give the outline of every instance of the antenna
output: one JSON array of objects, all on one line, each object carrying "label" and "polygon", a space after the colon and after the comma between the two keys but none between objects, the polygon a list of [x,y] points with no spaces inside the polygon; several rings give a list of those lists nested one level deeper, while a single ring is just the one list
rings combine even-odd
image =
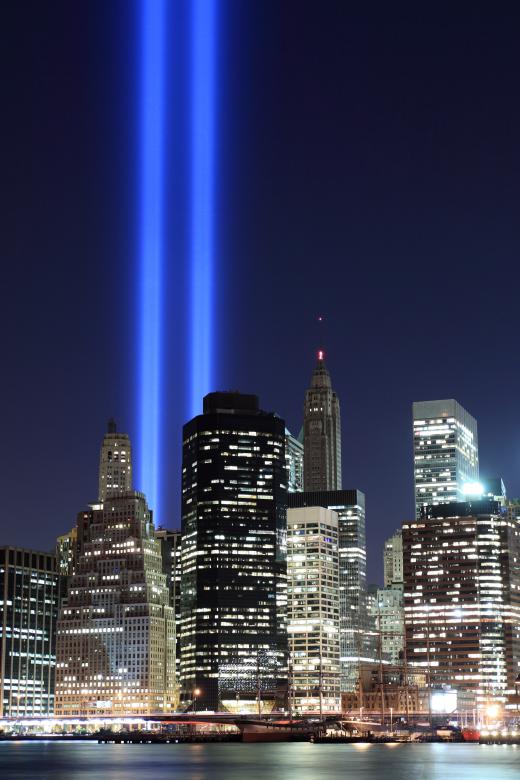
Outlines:
[{"label": "antenna", "polygon": [[325,357],[324,342],[324,330],[325,316],[321,314],[317,314],[317,319],[318,348],[317,355],[318,361],[324,361]]}]

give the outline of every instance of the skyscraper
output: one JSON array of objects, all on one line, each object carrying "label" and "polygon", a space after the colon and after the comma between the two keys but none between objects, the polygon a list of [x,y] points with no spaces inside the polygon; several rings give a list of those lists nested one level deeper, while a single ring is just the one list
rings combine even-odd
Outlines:
[{"label": "skyscraper", "polygon": [[288,589],[289,690],[290,702],[293,711],[300,712],[340,711],[340,647],[338,517],[335,512],[319,507],[288,510],[287,563]]},{"label": "skyscraper", "polygon": [[340,490],[336,491],[319,491],[287,494],[288,508],[321,507],[332,510],[338,515],[339,577],[340,607],[340,656],[341,692],[354,690],[358,681],[358,672],[361,661],[372,659],[371,639],[368,635],[368,631],[371,627],[366,607],[366,549],[365,526],[365,498],[363,492],[356,490]]},{"label": "skyscraper", "polygon": [[184,701],[198,708],[251,708],[255,711],[283,704],[286,692],[287,659],[286,607],[286,482],[284,421],[275,415],[259,410],[257,396],[235,393],[215,392],[204,397],[203,412],[185,425],[183,432],[182,504],[181,681]]},{"label": "skyscraper", "polygon": [[100,452],[99,481],[99,501],[103,502],[106,498],[124,494],[132,490],[132,468],[130,439],[127,434],[118,433],[115,421],[111,419],[108,423],[107,430],[103,440]]},{"label": "skyscraper", "polygon": [[1,547],[0,552],[0,717],[52,716],[54,708],[54,689],[56,658],[56,623],[60,597],[62,579],[57,572],[56,557],[47,553],[12,547]]},{"label": "skyscraper", "polygon": [[[117,477],[109,464],[122,461],[103,457],[105,437],[101,460],[100,491],[105,494],[104,500],[78,515],[76,548],[73,572],[69,578],[67,596],[61,608],[57,631],[57,659],[55,712],[58,717],[75,716],[146,714],[170,711],[176,709],[175,660],[175,627],[173,610],[170,606],[166,576],[163,572],[160,541],[156,537],[151,514],[143,494],[122,488],[121,480],[131,487],[127,471]],[[119,442],[124,441],[125,455],[129,452],[128,438],[118,435]]]},{"label": "skyscraper", "polygon": [[415,665],[423,668],[432,687],[446,685],[475,694],[479,706],[484,707],[491,701],[504,701],[506,691],[513,692],[520,666],[520,520],[516,513],[502,510],[498,502],[488,499],[426,507],[420,520],[403,524],[404,588],[407,657],[410,669]]},{"label": "skyscraper", "polygon": [[477,422],[458,402],[452,399],[420,402],[414,402],[413,407],[414,470],[416,518],[421,517],[421,507],[448,503],[465,501],[464,485],[478,480],[479,472]]},{"label": "skyscraper", "polygon": [[288,429],[285,430],[285,451],[287,475],[287,492],[299,492],[304,490],[304,449],[302,441],[292,435]]},{"label": "skyscraper", "polygon": [[324,352],[320,350],[318,354],[318,360],[312,376],[310,388],[306,391],[304,409],[304,489],[308,491],[340,490],[342,485],[341,464],[341,428],[339,399],[332,388],[330,375],[324,363]]}]

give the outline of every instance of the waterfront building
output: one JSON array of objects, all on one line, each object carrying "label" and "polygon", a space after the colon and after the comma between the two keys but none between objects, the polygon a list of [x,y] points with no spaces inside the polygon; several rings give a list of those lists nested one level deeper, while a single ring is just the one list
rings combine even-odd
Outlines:
[{"label": "waterfront building", "polygon": [[414,402],[413,411],[414,470],[416,518],[420,518],[422,508],[426,506],[465,501],[465,485],[478,482],[479,470],[477,422],[455,399]]},{"label": "waterfront building", "polygon": [[[121,482],[108,467],[105,477],[112,472],[112,480],[100,481],[105,499],[77,516],[78,538],[74,568],[68,582],[67,596],[62,603],[57,629],[57,658],[55,712],[57,717],[109,716],[169,712],[176,709],[177,695],[175,680],[175,625],[173,608],[169,606],[169,595],[166,575],[162,571],[161,542],[156,538],[152,518],[143,493],[120,489]],[[101,458],[101,470],[111,460]]]},{"label": "waterfront building", "polygon": [[512,513],[502,510],[499,502],[488,499],[434,506],[424,509],[420,520],[403,524],[404,592],[407,660],[410,668],[419,666],[425,670],[429,687],[450,686],[459,690],[474,692],[479,706],[483,707],[490,701],[503,701],[507,692],[513,690],[519,672],[520,650],[520,519]]},{"label": "waterfront building", "polygon": [[287,626],[289,646],[289,703],[293,712],[306,713],[340,712],[340,702],[339,581],[338,517],[335,512],[320,507],[288,509],[287,524]]},{"label": "waterfront building", "polygon": [[56,658],[55,651],[56,623],[61,591],[61,579],[56,567],[56,557],[48,553],[8,546],[0,548],[0,716],[9,718],[51,716],[54,710],[54,691]]},{"label": "waterfront building", "polygon": [[293,436],[287,428],[285,430],[285,452],[287,476],[287,492],[299,492],[304,490],[304,448],[301,439]]},{"label": "waterfront building", "polygon": [[115,421],[111,419],[108,423],[107,430],[103,440],[100,452],[99,481],[99,502],[103,502],[107,498],[128,493],[132,488],[132,464],[130,440],[127,434],[118,433]]},{"label": "waterfront building", "polygon": [[215,391],[204,398],[203,412],[185,425],[183,431],[182,500],[181,677],[183,702],[195,709],[252,709],[256,711],[286,704],[287,683],[286,576],[286,498],[285,423],[277,415],[260,411],[257,396]]},{"label": "waterfront building", "polygon": [[333,510],[338,516],[339,576],[340,608],[340,684],[342,692],[355,689],[358,682],[358,671],[361,663],[373,659],[373,622],[367,611],[365,514],[365,496],[360,490],[338,490],[336,491],[317,491],[288,494],[288,508],[318,507]]},{"label": "waterfront building", "polygon": [[400,528],[390,537],[385,541],[384,548],[383,564],[384,568],[384,583],[385,587],[403,590],[403,561],[402,532]]},{"label": "waterfront building", "polygon": [[311,384],[305,395],[303,435],[304,447],[304,491],[314,491],[341,490],[342,484],[341,459],[341,427],[339,399],[332,387],[330,374],[324,363],[324,352],[319,350],[317,364],[312,375]]}]

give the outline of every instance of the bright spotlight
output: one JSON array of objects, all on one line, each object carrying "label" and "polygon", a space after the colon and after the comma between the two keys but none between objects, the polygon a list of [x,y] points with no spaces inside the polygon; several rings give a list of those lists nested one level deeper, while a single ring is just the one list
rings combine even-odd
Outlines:
[{"label": "bright spotlight", "polygon": [[139,467],[138,482],[157,518],[161,519],[159,473],[161,416],[162,316],[163,218],[164,92],[165,28],[166,0],[141,0],[140,9],[141,48],[140,59],[140,197],[139,210],[140,226],[138,292],[137,308],[139,323],[138,362],[138,441]]},{"label": "bright spotlight", "polygon": [[465,496],[481,497],[484,493],[484,486],[479,482],[465,482],[462,489]]}]

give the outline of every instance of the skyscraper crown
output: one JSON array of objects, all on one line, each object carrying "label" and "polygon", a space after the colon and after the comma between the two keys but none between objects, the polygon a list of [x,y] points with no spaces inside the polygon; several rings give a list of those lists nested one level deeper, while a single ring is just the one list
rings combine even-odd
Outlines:
[{"label": "skyscraper crown", "polygon": [[304,415],[304,486],[306,491],[319,490],[337,490],[341,488],[341,432],[339,399],[332,388],[331,378],[324,361],[324,351],[320,349],[317,355],[317,363],[313,373],[310,386],[305,394]]},{"label": "skyscraper crown", "polygon": [[331,388],[331,379],[330,374],[325,365],[325,355],[324,351],[320,349],[317,354],[317,363],[312,376],[311,383],[311,388],[315,388],[319,389],[324,388]]},{"label": "skyscraper crown", "polygon": [[101,445],[99,467],[99,500],[104,501],[108,498],[124,494],[132,489],[132,468],[131,445],[127,434],[117,432],[115,420],[110,419]]}]

